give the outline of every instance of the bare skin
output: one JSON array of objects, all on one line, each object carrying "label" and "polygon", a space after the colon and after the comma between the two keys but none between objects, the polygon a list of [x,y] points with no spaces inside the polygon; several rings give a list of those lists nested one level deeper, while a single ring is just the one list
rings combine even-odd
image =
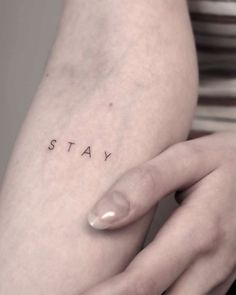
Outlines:
[{"label": "bare skin", "polygon": [[[139,249],[152,215],[148,214],[139,222],[128,227],[124,230],[102,234],[90,228],[87,222],[87,214],[101,196],[125,171],[150,159],[172,144],[186,139],[191,123],[196,102],[198,81],[194,43],[185,1],[119,0],[67,0],[65,4],[65,9],[56,42],[43,79],[18,138],[1,191],[0,208],[0,295],[49,295],[79,294],[94,285],[122,271],[133,258]],[[104,261],[109,262],[104,268]]]},{"label": "bare skin", "polygon": [[[184,294],[199,295],[207,294],[212,295],[225,295],[236,278],[236,186],[235,182],[236,168],[236,134],[232,132],[223,132],[182,143],[175,144],[151,160],[126,172],[108,191],[95,206],[92,211],[93,215],[97,217],[97,223],[91,224],[98,229],[113,229],[122,228],[136,221],[167,195],[172,192],[177,191],[176,198],[181,205],[169,219],[159,232],[153,242],[137,255],[124,272],[83,294],[84,295],[147,295],[158,295],[168,290],[165,294],[172,295],[180,295]],[[112,192],[121,193],[128,206],[128,210],[115,204],[112,197]],[[143,195],[147,196],[145,202],[141,201]],[[121,217],[121,211],[127,213]],[[110,217],[105,213],[110,211]]]}]

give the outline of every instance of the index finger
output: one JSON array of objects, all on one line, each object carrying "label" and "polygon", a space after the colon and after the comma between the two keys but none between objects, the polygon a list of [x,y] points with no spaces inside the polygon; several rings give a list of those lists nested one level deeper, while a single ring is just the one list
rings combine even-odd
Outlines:
[{"label": "index finger", "polygon": [[201,218],[200,220],[197,211],[185,205],[176,211],[163,227],[153,242],[137,255],[133,261],[124,272],[105,282],[82,295],[136,295],[161,294],[174,283],[174,282],[199,256],[203,251],[207,251],[211,237],[202,234],[206,226]]}]

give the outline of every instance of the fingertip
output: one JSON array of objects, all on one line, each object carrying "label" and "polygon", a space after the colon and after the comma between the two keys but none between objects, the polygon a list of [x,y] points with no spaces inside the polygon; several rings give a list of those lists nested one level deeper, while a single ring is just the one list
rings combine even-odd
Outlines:
[{"label": "fingertip", "polygon": [[91,211],[88,215],[88,222],[91,227],[97,230],[103,230],[108,228],[109,226],[101,222],[101,219],[96,215],[92,212]]},{"label": "fingertip", "polygon": [[90,225],[95,229],[101,230],[113,228],[121,222],[125,218],[129,215],[130,209],[130,203],[126,195],[118,191],[115,190],[108,193],[100,200],[96,204],[93,208],[88,215],[88,221]]}]

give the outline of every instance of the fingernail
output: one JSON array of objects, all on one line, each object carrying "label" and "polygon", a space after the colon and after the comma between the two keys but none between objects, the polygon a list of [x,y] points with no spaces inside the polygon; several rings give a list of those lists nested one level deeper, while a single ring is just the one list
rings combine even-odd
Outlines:
[{"label": "fingernail", "polygon": [[130,204],[128,200],[124,194],[118,191],[113,191],[111,192],[106,194],[95,206],[89,214],[88,219],[89,223],[93,228],[102,230],[103,229],[107,229],[112,225],[117,222],[121,220],[129,214],[130,208]]}]

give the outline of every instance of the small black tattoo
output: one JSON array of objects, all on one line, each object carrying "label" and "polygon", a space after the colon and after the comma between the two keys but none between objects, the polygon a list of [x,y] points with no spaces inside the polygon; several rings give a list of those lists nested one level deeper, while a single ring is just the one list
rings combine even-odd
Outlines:
[{"label": "small black tattoo", "polygon": [[105,153],[105,160],[103,161],[107,161],[107,160],[111,155],[111,153],[107,154],[106,150],[104,153]]},{"label": "small black tattoo", "polygon": [[50,150],[54,150],[56,142],[58,141],[54,139],[52,141],[51,139],[50,146],[47,148]]},{"label": "small black tattoo", "polygon": [[86,149],[81,155],[82,156],[86,154],[89,155],[90,159],[91,157],[91,148],[89,145]]},{"label": "small black tattoo", "polygon": [[67,151],[70,152],[72,145],[76,144],[73,142],[68,142],[69,146]]},{"label": "small black tattoo", "polygon": [[[68,153],[70,153],[72,150],[73,148],[73,151],[76,150],[76,146],[77,144],[76,142],[68,141],[66,143],[65,141],[66,147],[64,151]],[[92,158],[92,148],[91,146],[87,146],[87,147],[83,152],[81,155],[81,157],[85,156],[86,155],[90,158]],[[48,149],[51,151],[55,150],[57,144],[59,144],[57,139],[52,139],[49,144]],[[111,157],[112,153],[108,152],[109,151],[104,150],[103,157],[104,161],[106,161]]]}]

